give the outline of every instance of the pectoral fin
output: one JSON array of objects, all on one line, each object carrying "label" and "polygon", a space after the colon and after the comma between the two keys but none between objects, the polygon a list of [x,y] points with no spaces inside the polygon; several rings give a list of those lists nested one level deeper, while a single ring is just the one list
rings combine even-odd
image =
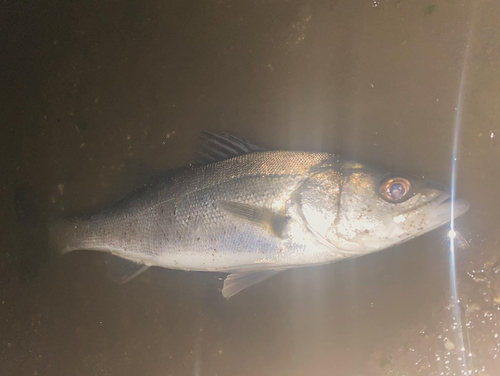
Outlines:
[{"label": "pectoral fin", "polygon": [[134,278],[149,268],[149,266],[141,264],[136,263],[132,261],[116,256],[110,253],[104,253],[103,256],[109,278],[113,281],[117,283],[122,284],[127,282]]},{"label": "pectoral fin", "polygon": [[251,286],[261,282],[273,276],[282,270],[264,270],[266,271],[233,273],[228,275],[224,281],[222,292],[222,295],[227,299],[228,299],[244,289]]},{"label": "pectoral fin", "polygon": [[268,230],[276,236],[281,238],[288,222],[289,218],[283,215],[274,212],[268,209],[235,202],[222,201],[218,205],[221,209],[234,216],[243,219]]}]

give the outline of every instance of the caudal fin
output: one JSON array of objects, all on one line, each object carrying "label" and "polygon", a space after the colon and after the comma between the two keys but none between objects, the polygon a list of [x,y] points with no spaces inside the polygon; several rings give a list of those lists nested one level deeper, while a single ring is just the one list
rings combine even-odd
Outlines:
[{"label": "caudal fin", "polygon": [[14,203],[17,219],[17,223],[21,226],[26,237],[30,237],[38,239],[38,253],[43,249],[49,248],[49,254],[56,250],[60,255],[70,251],[71,240],[74,236],[76,221],[60,219],[55,221],[50,221],[50,214],[48,209],[42,205],[36,190],[27,185],[23,185],[16,188],[14,196]]},{"label": "caudal fin", "polygon": [[51,247],[57,251],[61,255],[68,253],[78,248],[77,245],[78,242],[80,222],[78,220],[70,219],[59,219],[51,224],[49,228],[49,240]]},{"label": "caudal fin", "polygon": [[37,190],[32,187],[28,184],[23,184],[16,187],[13,196],[13,205],[15,212],[15,216],[12,223],[8,227],[9,235],[17,238],[9,252],[16,255],[18,272],[21,279],[25,281],[30,281],[36,279],[41,271],[53,255],[48,246],[46,213],[47,209],[42,203]]},{"label": "caudal fin", "polygon": [[102,258],[106,267],[108,276],[113,282],[121,284],[128,282],[149,268],[149,266],[137,263],[112,254],[112,251],[103,246],[96,246],[88,232],[88,223],[84,220],[70,219],[72,220],[61,220],[53,224],[50,229],[50,239],[52,246],[62,255],[66,254],[74,250],[84,250],[103,251]]}]

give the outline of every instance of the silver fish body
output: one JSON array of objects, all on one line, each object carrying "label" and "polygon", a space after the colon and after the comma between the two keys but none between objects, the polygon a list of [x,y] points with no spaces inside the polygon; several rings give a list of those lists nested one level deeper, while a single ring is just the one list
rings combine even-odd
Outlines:
[{"label": "silver fish body", "polygon": [[306,264],[310,263],[310,256],[304,255],[308,243],[314,241],[314,237],[304,226],[299,233],[292,234],[290,230],[298,230],[299,226],[288,225],[287,233],[278,236],[264,226],[257,225],[224,210],[223,203],[238,203],[285,213],[293,193],[309,176],[312,167],[332,158],[330,154],[318,153],[269,151],[249,154],[218,162],[205,166],[190,168],[166,178],[152,187],[144,189],[129,200],[125,201],[86,220],[76,220],[67,224],[63,252],[79,249],[106,251],[142,264],[187,270],[217,271],[251,269],[256,264],[271,268],[299,262]]},{"label": "silver fish body", "polygon": [[[103,251],[140,265],[187,270],[228,272],[233,274],[226,281],[224,295],[229,297],[246,287],[266,278],[276,271],[298,266],[320,264],[380,250],[424,233],[449,221],[450,203],[444,202],[449,196],[444,192],[413,181],[412,196],[401,202],[388,202],[378,188],[388,174],[355,162],[343,161],[335,155],[322,153],[258,150],[205,165],[189,167],[135,193],[130,197],[86,219],[74,219],[60,223],[52,229],[53,239],[63,254],[77,249]],[[407,183],[395,181],[388,191],[400,195]],[[462,201],[454,211],[458,215],[467,210],[468,205]]]}]

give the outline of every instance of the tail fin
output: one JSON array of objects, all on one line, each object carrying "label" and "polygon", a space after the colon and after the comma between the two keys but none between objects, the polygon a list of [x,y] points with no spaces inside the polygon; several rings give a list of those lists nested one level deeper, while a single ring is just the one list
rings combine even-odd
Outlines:
[{"label": "tail fin", "polygon": [[21,278],[27,282],[37,278],[43,268],[52,257],[52,255],[48,248],[47,229],[47,224],[45,220],[47,210],[41,203],[38,193],[34,188],[27,184],[16,186],[14,193],[13,201],[15,213],[15,223],[13,223],[12,229],[18,237],[16,244],[16,253],[17,267]]},{"label": "tail fin", "polygon": [[50,246],[54,249],[61,255],[71,252],[77,248],[77,242],[79,230],[80,225],[81,221],[74,219],[59,219],[51,224],[49,227],[49,240]]},{"label": "tail fin", "polygon": [[110,250],[103,246],[96,246],[91,237],[89,237],[88,230],[89,223],[85,220],[81,219],[73,219],[69,220],[61,220],[53,224],[50,229],[50,241],[52,246],[62,255],[70,252],[74,250],[86,250],[103,251],[102,258],[106,267],[108,276],[113,281],[120,284],[128,282],[149,268],[149,266],[132,261],[113,254]]},{"label": "tail fin", "polygon": [[27,226],[34,227],[39,226],[40,222],[40,210],[39,201],[37,193],[33,188],[28,185],[21,185],[16,188],[14,194],[14,205],[18,223]]},{"label": "tail fin", "polygon": [[[17,220],[15,226],[22,238],[18,243],[19,251],[16,258],[19,263],[18,267],[21,277],[26,281],[35,280],[47,262],[52,259],[58,254],[63,255],[74,250],[91,250],[112,252],[98,242],[96,244],[94,235],[89,232],[90,222],[89,217],[82,216],[61,218],[54,221],[48,221],[50,209],[41,205],[36,190],[27,185],[16,188],[14,202]],[[149,266],[141,264],[115,256],[110,253],[104,253],[103,258],[109,276],[114,282],[124,283],[132,279],[146,270]]]}]

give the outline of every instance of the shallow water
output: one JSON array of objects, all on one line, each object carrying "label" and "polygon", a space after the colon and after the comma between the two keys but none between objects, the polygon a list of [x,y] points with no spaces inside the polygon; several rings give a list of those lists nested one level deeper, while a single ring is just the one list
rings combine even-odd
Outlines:
[{"label": "shallow water", "polygon": [[[219,1],[186,2],[40,2],[35,5],[4,4],[2,15],[1,133],[0,166],[2,174],[0,224],[0,375],[421,375],[499,374],[500,256],[498,243],[500,230],[500,106],[500,4],[495,0],[452,2],[378,0],[229,2]],[[448,243],[446,227],[383,252],[326,266],[287,271],[226,301],[220,295],[222,275],[152,269],[126,285],[116,286],[107,280],[99,254],[82,252],[55,259],[45,245],[46,220],[63,212],[81,211],[113,201],[148,179],[188,163],[196,149],[201,130],[228,131],[268,148],[329,151],[449,183],[460,83],[462,79],[461,135],[457,158],[457,193],[471,202],[471,210],[456,223],[456,229],[469,241],[469,247],[456,250],[456,274],[465,350],[461,352],[460,330],[451,296]]]}]

